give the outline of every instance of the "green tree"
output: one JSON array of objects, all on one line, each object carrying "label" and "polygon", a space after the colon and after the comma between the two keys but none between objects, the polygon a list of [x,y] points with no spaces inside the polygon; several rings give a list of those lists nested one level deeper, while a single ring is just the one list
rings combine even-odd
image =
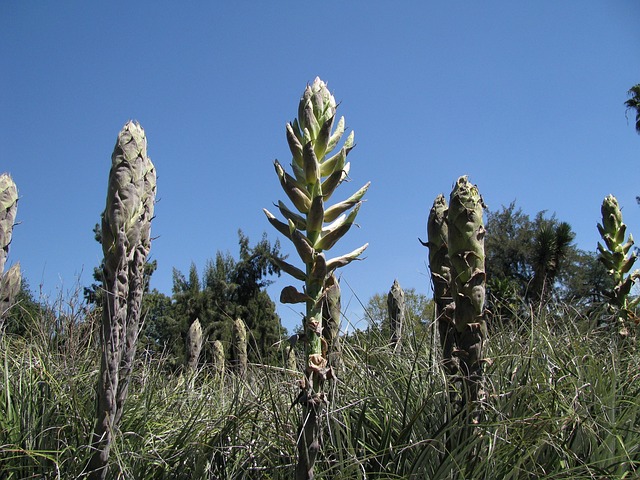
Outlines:
[{"label": "green tree", "polygon": [[498,211],[487,211],[485,250],[486,260],[487,280],[490,285],[499,282],[505,283],[519,294],[524,295],[525,287],[532,278],[532,271],[530,260],[532,248],[531,241],[534,225],[528,216],[512,202],[509,206],[505,207]]},{"label": "green tree", "polygon": [[[425,295],[421,293],[417,293],[415,288],[404,289],[405,314],[404,319],[403,329],[408,336],[422,333],[434,319],[434,302]],[[383,337],[391,339],[391,328],[387,302],[388,291],[387,293],[376,293],[368,300],[365,311],[372,328],[380,329]]]},{"label": "green tree", "polygon": [[159,354],[169,349],[177,349],[177,355],[182,356],[184,352],[180,350],[181,342],[177,341],[181,338],[182,332],[182,328],[179,323],[174,320],[171,297],[160,292],[156,289],[152,289],[143,297],[143,305],[144,325],[139,343],[148,351],[152,353]]},{"label": "green tree", "polygon": [[574,234],[569,224],[558,220],[554,216],[548,217],[543,210],[532,219],[512,202],[509,206],[487,213],[485,248],[489,308],[494,317],[509,317],[523,305],[522,299],[532,302],[553,299],[589,304],[600,300],[603,285],[606,280],[594,254],[580,250],[573,242]]},{"label": "green tree", "polygon": [[632,110],[635,111],[635,119],[636,117],[635,126],[636,132],[640,135],[640,84],[637,84],[628,91],[629,99],[625,101],[626,111]]},{"label": "green tree", "polygon": [[540,303],[548,299],[554,290],[559,273],[570,251],[575,235],[570,226],[567,222],[557,222],[553,219],[544,219],[540,213],[536,219],[537,227],[533,238],[532,263],[533,277],[527,292],[529,300]]},{"label": "green tree", "polygon": [[[162,319],[165,337],[156,340],[161,343],[172,342],[175,354],[182,355],[184,351],[184,340],[189,326],[197,317],[201,323],[205,340],[210,346],[214,340],[220,340],[226,346],[225,351],[229,352],[233,321],[239,317],[245,322],[248,332],[248,354],[250,362],[262,362],[275,359],[276,351],[274,344],[281,339],[285,331],[275,310],[275,305],[271,300],[265,289],[271,282],[267,277],[279,273],[279,269],[273,262],[273,257],[279,255],[279,242],[272,246],[265,235],[254,247],[250,246],[248,238],[239,230],[239,259],[235,259],[228,253],[217,252],[215,259],[207,262],[201,278],[194,263],[190,266],[188,277],[174,268],[173,289],[173,298],[171,315]],[[211,360],[212,351],[205,348],[205,357]],[[180,331],[180,339],[176,338],[176,331]]]},{"label": "green tree", "polygon": [[21,286],[19,291],[15,298],[11,309],[9,310],[5,325],[5,330],[7,334],[25,336],[32,332],[36,329],[38,324],[42,323],[46,319],[50,319],[54,315],[52,309],[36,300],[33,293],[30,289],[28,282],[26,278],[22,278]]},{"label": "green tree", "polygon": [[606,300],[604,293],[610,291],[613,287],[613,282],[607,271],[606,267],[599,261],[597,252],[588,252],[581,250],[575,250],[569,252],[565,260],[565,268],[560,273],[559,283],[561,287],[561,298],[566,301],[580,306],[589,307],[600,305]]}]

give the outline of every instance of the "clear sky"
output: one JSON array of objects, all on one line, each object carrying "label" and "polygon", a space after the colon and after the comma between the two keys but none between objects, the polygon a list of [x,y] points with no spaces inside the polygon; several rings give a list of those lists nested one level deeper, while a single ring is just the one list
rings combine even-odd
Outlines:
[{"label": "clear sky", "polygon": [[[151,257],[159,262],[151,286],[171,295],[173,266],[186,273],[192,261],[201,269],[219,249],[237,256],[237,230],[241,228],[254,244],[266,230],[271,240],[281,237],[268,223],[261,209],[285,198],[272,167],[275,158],[288,165],[290,160],[284,125],[295,118],[300,94],[317,75],[328,83],[358,144],[350,154],[352,182],[339,187],[335,199],[348,196],[369,180],[373,183],[358,216],[359,229],[352,229],[331,253],[343,254],[369,241],[366,259],[343,268],[343,301],[349,321],[356,325],[364,316],[357,299],[365,303],[375,293],[386,293],[394,281],[430,296],[426,249],[419,244],[434,197],[441,192],[448,196],[456,177],[467,173],[493,211],[513,201],[531,216],[543,209],[572,224],[580,249],[595,250],[601,201],[609,192],[617,196],[630,231],[640,237],[639,170],[640,138],[625,117],[626,90],[640,82],[640,4],[637,0],[603,1],[475,1],[223,2],[111,1],[24,2],[7,0],[0,2],[0,169],[11,173],[19,189],[20,201],[8,265],[19,260],[32,288],[51,297],[91,282],[92,269],[101,261],[101,250],[91,231],[104,207],[110,156],[119,130],[129,118],[138,120],[147,133],[150,156],[158,172],[158,197]],[[298,322],[297,308],[277,305],[288,329]],[[276,303],[282,286],[297,282],[283,276],[269,290]],[[295,249],[284,239],[282,249],[294,259]]]}]

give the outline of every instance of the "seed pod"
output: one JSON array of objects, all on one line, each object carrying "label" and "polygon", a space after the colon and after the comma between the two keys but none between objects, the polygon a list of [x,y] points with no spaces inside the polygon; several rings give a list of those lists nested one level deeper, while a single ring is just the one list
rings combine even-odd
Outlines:
[{"label": "seed pod", "polygon": [[296,208],[302,213],[307,213],[310,207],[311,199],[308,193],[298,185],[295,179],[284,172],[284,170],[277,160],[274,163],[275,169],[283,189]]},{"label": "seed pod", "polygon": [[328,201],[334,192],[337,187],[347,178],[350,168],[350,164],[348,161],[341,170],[335,171],[328,177],[322,183],[321,188],[324,201]]},{"label": "seed pod", "polygon": [[281,259],[274,257],[273,260],[274,262],[281,270],[299,280],[304,282],[307,278],[305,272]]},{"label": "seed pod", "polygon": [[320,166],[320,173],[322,177],[328,176],[337,171],[342,170],[346,162],[347,156],[351,150],[351,148],[342,147],[338,152],[328,159],[325,160]]},{"label": "seed pod", "polygon": [[273,214],[266,209],[263,209],[263,211],[267,217],[268,221],[282,234],[288,238],[291,239],[290,227],[288,223],[286,224],[277,219]]},{"label": "seed pod", "polygon": [[333,134],[330,136],[328,144],[327,143],[326,153],[330,153],[336,147],[340,140],[345,130],[345,120],[343,116],[339,119],[338,124],[337,124]]},{"label": "seed pod", "polygon": [[334,120],[335,117],[331,116],[322,123],[315,142],[314,143],[314,152],[319,161],[322,161],[327,151]]},{"label": "seed pod", "polygon": [[285,219],[290,220],[294,223],[295,227],[300,230],[305,231],[307,230],[307,220],[302,216],[292,211],[288,208],[286,206],[282,201],[278,201],[278,209]]},{"label": "seed pod", "polygon": [[303,146],[303,166],[305,174],[306,183],[309,185],[313,185],[320,182],[320,166],[314,151],[314,144],[311,140]]},{"label": "seed pod", "polygon": [[287,123],[286,128],[286,134],[289,147],[293,157],[294,161],[298,166],[302,167],[302,145],[297,137],[294,132],[292,124]]},{"label": "seed pod", "polygon": [[316,250],[321,251],[331,249],[337,241],[341,239],[352,226],[359,210],[362,202],[358,202],[348,216],[345,217],[343,221],[330,225],[327,229],[322,231],[320,238],[316,241],[314,246]]}]

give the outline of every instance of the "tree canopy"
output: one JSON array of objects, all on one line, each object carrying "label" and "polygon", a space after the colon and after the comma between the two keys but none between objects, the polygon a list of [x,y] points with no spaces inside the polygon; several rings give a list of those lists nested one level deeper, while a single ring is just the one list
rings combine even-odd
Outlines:
[{"label": "tree canopy", "polygon": [[625,103],[627,111],[631,110],[635,111],[635,128],[637,133],[640,134],[640,83],[631,88],[628,92],[629,98]]},{"label": "tree canopy", "polygon": [[[408,332],[415,332],[429,325],[434,318],[434,305],[433,301],[423,294],[417,293],[415,288],[403,289],[404,293],[404,304],[405,308],[404,317],[405,324],[403,328]],[[391,338],[390,321],[387,303],[388,292],[383,293],[375,293],[368,301],[365,310],[370,326],[380,329],[385,336]]]},{"label": "tree canopy", "polygon": [[250,246],[249,238],[239,231],[239,258],[235,259],[232,255],[218,251],[214,259],[207,261],[201,274],[193,263],[186,275],[177,269],[173,271],[173,294],[171,298],[156,291],[146,294],[147,321],[143,335],[147,346],[157,350],[167,350],[182,362],[185,352],[185,340],[189,326],[198,318],[201,324],[205,341],[204,354],[206,358],[212,357],[212,345],[215,340],[221,340],[228,353],[233,321],[240,317],[247,325],[249,361],[266,362],[275,356],[275,343],[282,339],[285,330],[265,289],[271,282],[267,277],[280,272],[271,259],[279,254],[279,244],[271,245],[265,234],[255,246]]},{"label": "tree canopy", "polygon": [[554,299],[559,300],[586,303],[601,301],[601,293],[608,282],[606,271],[598,261],[596,253],[579,250],[573,242],[575,235],[568,223],[560,221],[553,215],[548,217],[545,211],[540,211],[532,219],[512,202],[509,206],[503,206],[500,210],[488,212],[486,226],[487,234],[485,239],[487,282],[491,310],[498,314],[517,307],[516,303],[522,299],[537,303]]}]

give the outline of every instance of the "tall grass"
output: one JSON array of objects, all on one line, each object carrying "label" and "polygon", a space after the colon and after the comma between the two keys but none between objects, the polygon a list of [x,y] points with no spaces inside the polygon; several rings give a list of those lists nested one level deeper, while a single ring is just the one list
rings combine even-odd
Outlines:
[{"label": "tall grass", "polygon": [[[322,451],[315,469],[318,478],[387,479],[399,478],[464,479],[570,479],[636,478],[640,467],[640,357],[633,340],[587,327],[594,323],[566,305],[520,316],[507,324],[490,326],[482,416],[470,435],[460,435],[468,425],[464,415],[449,412],[447,377],[442,368],[432,327],[409,333],[403,351],[394,353],[387,339],[374,330],[359,331],[343,339],[343,365],[322,421]],[[112,454],[110,474],[115,478],[156,479],[290,479],[295,471],[296,441],[300,410],[291,406],[296,399],[298,374],[283,367],[251,363],[244,379],[228,371],[222,378],[212,366],[201,366],[193,380],[169,372],[169,358],[139,352],[130,394]],[[0,345],[0,478],[81,478],[89,457],[99,356],[96,349],[97,325],[91,313],[77,307],[35,318],[27,336],[6,335]]]}]

